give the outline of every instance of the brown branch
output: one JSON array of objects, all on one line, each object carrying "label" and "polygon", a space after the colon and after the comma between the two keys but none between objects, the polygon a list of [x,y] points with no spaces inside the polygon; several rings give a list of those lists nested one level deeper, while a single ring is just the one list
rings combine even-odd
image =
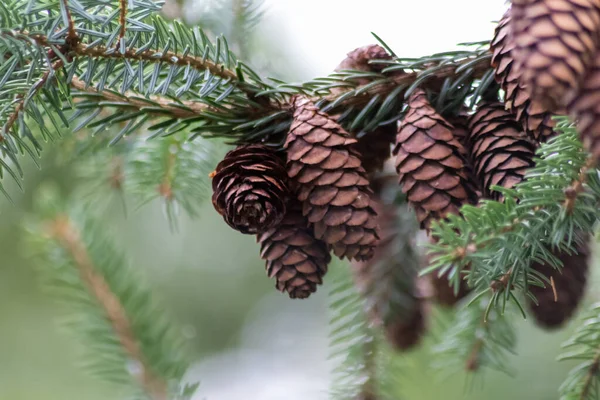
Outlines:
[{"label": "brown branch", "polygon": [[61,0],[61,2],[64,6],[68,22],[68,30],[66,40],[66,42],[69,48],[74,47],[79,41],[79,37],[76,32],[74,25],[74,21],[71,15],[70,10],[68,4],[68,0]]},{"label": "brown branch", "polygon": [[154,400],[167,400],[168,386],[166,381],[153,373],[144,356],[133,330],[128,316],[119,299],[112,291],[105,279],[98,273],[96,268],[78,231],[67,216],[62,215],[53,220],[50,227],[50,233],[69,254],[78,269],[81,279],[89,291],[95,298],[104,311],[107,319],[126,353],[141,366],[141,372],[135,376],[147,394]]},{"label": "brown branch", "polygon": [[[199,115],[206,111],[215,111],[215,109],[202,103],[189,101],[182,101],[181,104],[185,106],[189,110],[176,106],[173,101],[160,96],[153,95],[148,98],[152,103],[145,100],[135,93],[131,92],[127,92],[123,95],[104,90],[100,91],[92,87],[87,87],[84,81],[77,77],[72,77],[71,86],[82,92],[92,93],[101,95],[106,101],[125,102],[132,105],[141,110],[145,108],[158,106],[165,111],[174,117],[182,119],[194,117]],[[162,113],[155,113],[161,115],[165,115]]]},{"label": "brown branch", "polygon": [[576,201],[580,193],[584,191],[585,186],[584,185],[587,179],[587,174],[590,168],[594,167],[594,161],[591,156],[587,161],[585,165],[582,167],[578,176],[569,187],[564,190],[565,197],[564,206],[570,216],[575,209]]},{"label": "brown branch", "polygon": [[600,349],[598,349],[594,358],[591,365],[590,364],[589,370],[583,383],[583,388],[581,394],[579,398],[581,400],[585,400],[588,395],[592,385],[593,379],[597,374],[600,368]]},{"label": "brown branch", "polygon": [[119,2],[120,10],[120,14],[119,18],[120,28],[119,36],[118,40],[116,44],[117,51],[119,47],[125,36],[126,30],[126,17],[128,9],[127,8],[127,1],[129,0],[120,0]]},{"label": "brown branch", "polygon": [[[18,94],[15,99],[17,100],[17,104],[14,110],[2,128],[2,132],[8,133],[18,119],[20,113],[24,110],[25,100],[25,96],[22,94]],[[46,71],[38,81],[34,84],[35,90],[33,96],[44,86],[48,79],[52,71],[54,71],[62,67],[63,63],[62,60],[56,60],[52,65],[50,69]],[[0,142],[6,139],[0,131]]]}]

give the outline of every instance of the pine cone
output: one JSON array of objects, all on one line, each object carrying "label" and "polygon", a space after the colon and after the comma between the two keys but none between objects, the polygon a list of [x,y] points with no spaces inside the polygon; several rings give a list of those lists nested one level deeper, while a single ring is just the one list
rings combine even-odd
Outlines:
[{"label": "pine cone", "polygon": [[570,116],[577,121],[578,130],[581,136],[586,149],[591,152],[596,162],[600,161],[600,51],[595,57],[593,66],[591,67],[578,95],[571,100],[568,109]]},{"label": "pine cone", "polygon": [[406,206],[400,208],[394,203],[384,204],[380,197],[376,208],[381,229],[381,237],[373,258],[365,262],[353,262],[352,266],[357,287],[366,301],[369,317],[374,324],[383,327],[387,339],[397,350],[408,350],[417,344],[425,332],[424,304],[419,295],[417,286],[418,270],[420,266],[420,256],[416,247],[415,239],[418,229],[414,216]]},{"label": "pine cone", "polygon": [[335,68],[335,71],[350,70],[380,72],[387,66],[383,64],[369,63],[373,60],[391,60],[392,58],[383,47],[377,44],[372,44],[358,48],[348,53],[346,58]]},{"label": "pine cone", "polygon": [[326,244],[315,238],[312,229],[308,227],[308,222],[302,214],[301,205],[297,200],[290,200],[287,213],[280,224],[257,236],[257,240],[261,245],[261,257],[266,260],[266,268],[268,276],[276,279],[276,287],[279,291],[288,293],[291,298],[307,298],[310,294],[315,292],[318,284],[321,284],[331,258]]},{"label": "pine cone", "polygon": [[284,162],[274,151],[263,145],[243,145],[227,153],[225,157],[217,166],[212,183],[213,192],[212,201],[216,210],[232,228],[246,234],[253,234],[266,230],[280,222],[286,211],[286,203],[289,197],[288,180]]},{"label": "pine cone", "polygon": [[[396,124],[388,124],[376,128],[370,132],[363,132],[363,134],[356,135],[357,142],[355,147],[361,155],[362,167],[370,174],[382,170],[385,163],[391,156],[392,145],[394,142],[396,134]],[[391,60],[392,58],[383,47],[374,44],[355,49],[347,54],[347,58],[342,61],[336,68],[335,71],[350,70],[355,70],[380,73],[386,65],[374,63],[368,63],[373,60]],[[358,84],[363,85],[369,83],[369,79],[358,79]],[[333,93],[338,93],[334,89]]]},{"label": "pine cone", "polygon": [[447,307],[452,307],[459,301],[465,297],[471,292],[465,280],[461,280],[461,283],[458,292],[455,294],[452,286],[450,285],[447,274],[440,276],[434,273],[429,275],[430,277],[430,282],[432,286],[436,302],[441,305]]},{"label": "pine cone", "polygon": [[495,31],[495,35],[491,43],[492,58],[491,63],[495,71],[495,78],[505,92],[505,108],[514,114],[516,119],[527,133],[538,142],[545,141],[554,135],[555,122],[552,118],[552,114],[542,107],[539,102],[533,102],[520,79],[520,71],[516,67],[514,59],[514,42],[510,30],[510,10],[508,10],[499,23]]},{"label": "pine cone", "polygon": [[501,192],[491,191],[490,186],[495,185],[510,188],[522,181],[527,170],[534,165],[533,159],[535,151],[535,145],[521,129],[520,125],[514,119],[513,115],[506,111],[503,104],[499,103],[481,104],[469,120],[471,155],[476,175],[483,188],[484,196],[497,200],[501,199]]},{"label": "pine cone", "polygon": [[407,194],[408,200],[415,210],[422,228],[428,229],[432,220],[444,218],[448,213],[458,214],[462,204],[474,204],[477,200],[477,193],[466,162],[464,148],[453,135],[453,127],[442,118],[430,104],[423,90],[417,89],[411,95],[408,101],[408,110],[399,128],[394,152],[396,156],[396,166],[403,192]]},{"label": "pine cone", "polygon": [[334,252],[340,258],[346,257],[350,259],[363,260],[371,258],[378,238],[378,231],[376,214],[371,205],[371,192],[365,170],[361,165],[359,155],[353,146],[356,142],[341,126],[326,114],[319,111],[316,106],[306,99],[297,97],[294,104],[293,122],[285,144],[288,154],[288,175],[297,182],[299,189],[298,199],[303,203],[303,213],[314,227],[315,237],[331,245]]},{"label": "pine cone", "polygon": [[581,243],[577,247],[577,254],[553,253],[556,257],[562,261],[563,265],[560,273],[550,265],[535,263],[530,267],[549,278],[552,277],[556,291],[556,302],[554,292],[550,285],[546,284],[545,288],[531,285],[529,289],[538,301],[537,305],[528,297],[527,305],[537,324],[547,329],[558,328],[573,315],[582,299],[586,286],[590,255],[589,242],[589,236],[586,235]]},{"label": "pine cone", "polygon": [[371,132],[356,138],[357,142],[355,148],[359,153],[361,157],[361,163],[367,173],[371,174],[375,172],[383,170],[386,161],[391,157],[392,149],[392,144],[394,143],[397,129],[395,124],[380,126]]},{"label": "pine cone", "polygon": [[510,24],[515,45],[514,59],[517,63],[516,68],[521,71],[521,79],[529,96],[553,113],[566,105],[566,97],[578,92],[581,83],[597,49],[600,26],[600,6],[597,0],[513,0],[512,4]]}]

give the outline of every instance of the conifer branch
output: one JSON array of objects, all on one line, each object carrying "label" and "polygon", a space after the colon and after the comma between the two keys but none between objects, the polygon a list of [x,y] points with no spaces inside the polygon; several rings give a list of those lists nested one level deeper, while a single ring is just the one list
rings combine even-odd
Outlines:
[{"label": "conifer branch", "polygon": [[61,215],[54,219],[51,224],[51,234],[58,240],[73,259],[78,269],[82,280],[104,310],[108,319],[112,325],[113,329],[121,344],[130,357],[141,366],[141,371],[137,377],[145,391],[153,400],[167,400],[168,384],[161,378],[153,373],[151,366],[146,361],[131,327],[127,313],[102,276],[96,273],[96,269],[80,237],[79,233],[67,216]]},{"label": "conifer branch", "polygon": [[557,359],[561,361],[574,360],[581,362],[572,369],[560,388],[561,400],[568,400],[572,399],[583,400],[589,400],[596,399],[598,395],[598,383],[600,367],[600,334],[598,329],[600,325],[599,310],[600,312],[600,304],[596,303],[590,309],[582,319],[580,325],[576,330],[568,341],[563,344],[565,352]]},{"label": "conifer branch", "polygon": [[[134,92],[128,92],[121,94],[117,92],[106,90],[101,91],[95,88],[87,86],[80,78],[75,76],[71,82],[72,87],[84,93],[99,95],[101,99],[108,102],[123,103],[134,107],[139,110],[149,109],[149,114],[153,114],[159,116],[169,115],[175,118],[183,119],[195,117],[207,111],[216,111],[215,109],[205,104],[197,102],[187,101],[173,102],[175,101],[156,95],[151,95],[145,98]],[[99,102],[100,108],[103,103]],[[160,108],[160,111],[155,108]]]}]

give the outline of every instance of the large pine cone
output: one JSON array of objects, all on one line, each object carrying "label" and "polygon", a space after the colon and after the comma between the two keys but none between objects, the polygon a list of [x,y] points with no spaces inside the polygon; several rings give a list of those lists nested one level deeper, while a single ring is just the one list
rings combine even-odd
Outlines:
[{"label": "large pine cone", "polygon": [[543,107],[553,113],[566,105],[566,97],[578,92],[579,87],[585,76],[586,70],[592,61],[597,48],[600,25],[600,6],[597,0],[513,0],[510,23],[516,47],[514,57],[517,62],[517,67],[521,72],[521,79],[532,99],[540,102]]},{"label": "large pine cone", "polygon": [[528,298],[527,305],[537,324],[547,329],[558,328],[573,315],[582,299],[586,285],[590,258],[589,236],[585,235],[584,240],[576,246],[576,254],[554,253],[556,257],[562,261],[563,266],[559,272],[550,265],[535,263],[530,267],[549,278],[552,277],[556,291],[556,300],[551,285],[546,284],[546,287],[530,286],[530,290],[540,304],[536,304]]},{"label": "large pine cone", "polygon": [[499,103],[481,104],[476,113],[471,116],[469,123],[470,132],[471,154],[476,175],[480,182],[485,196],[497,200],[501,198],[500,192],[490,190],[490,186],[495,185],[510,188],[522,181],[527,170],[534,165],[533,159],[535,151],[535,145],[522,130],[521,126],[514,119],[513,115],[506,111],[503,104]]},{"label": "large pine cone", "polygon": [[473,204],[477,202],[477,194],[465,156],[465,149],[454,136],[452,126],[440,116],[430,104],[424,91],[418,88],[411,95],[408,101],[408,110],[399,128],[394,151],[396,155],[396,166],[403,192],[407,194],[408,201],[415,210],[422,228],[428,229],[433,220],[444,218],[449,213],[458,214],[462,204]]},{"label": "large pine cone", "polygon": [[255,234],[266,230],[280,222],[286,211],[286,203],[289,197],[288,179],[283,159],[271,149],[262,145],[243,145],[227,153],[225,157],[217,166],[212,183],[213,192],[212,201],[216,210],[232,228],[246,234]]},{"label": "large pine cone", "polygon": [[[355,136],[357,140],[356,148],[361,155],[362,167],[370,174],[382,170],[386,161],[390,158],[392,147],[396,134],[396,124],[388,124],[376,128],[370,132],[363,132]],[[391,60],[392,58],[382,46],[373,44],[358,48],[347,54],[347,57],[336,67],[335,71],[348,70],[354,70],[380,73],[384,68],[386,64],[369,63],[374,60]],[[363,78],[358,80],[357,84],[366,84],[371,81]]]},{"label": "large pine cone", "polygon": [[516,119],[522,126],[525,131],[538,142],[543,141],[554,135],[555,122],[552,118],[552,114],[542,107],[540,103],[532,101],[520,78],[520,72],[516,67],[514,59],[514,42],[510,30],[510,9],[504,15],[496,28],[494,37],[491,43],[492,58],[491,63],[495,71],[495,78],[505,92],[505,108],[514,114]]},{"label": "large pine cone", "polygon": [[331,258],[326,244],[314,237],[313,230],[308,227],[308,222],[302,214],[300,202],[292,198],[288,205],[288,211],[280,224],[259,235],[257,239],[261,246],[261,257],[266,260],[266,268],[268,276],[276,279],[276,287],[279,291],[288,293],[291,298],[306,298],[312,293],[316,291],[317,285],[322,283],[322,278],[326,272]]},{"label": "large pine cone", "polygon": [[591,67],[578,95],[571,100],[568,106],[568,110],[571,117],[577,121],[578,133],[579,131],[586,149],[592,153],[596,163],[600,160],[600,51],[595,57],[593,66]]},{"label": "large pine cone", "polygon": [[337,122],[326,114],[319,111],[315,105],[305,98],[297,97],[294,104],[293,121],[285,144],[288,154],[288,175],[297,182],[299,189],[298,199],[303,203],[303,213],[314,227],[315,237],[328,243],[338,257],[360,260],[365,260],[372,257],[378,238],[378,231],[376,214],[371,205],[371,192],[365,170],[361,165],[359,154],[353,147],[356,142]]}]

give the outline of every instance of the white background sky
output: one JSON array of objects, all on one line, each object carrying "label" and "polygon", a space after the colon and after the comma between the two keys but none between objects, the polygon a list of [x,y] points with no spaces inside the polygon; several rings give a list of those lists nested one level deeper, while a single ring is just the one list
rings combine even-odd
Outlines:
[{"label": "white background sky", "polygon": [[266,0],[267,13],[265,22],[275,21],[277,28],[271,33],[286,42],[301,59],[300,71],[311,76],[327,74],[343,59],[346,53],[357,47],[376,42],[370,32],[375,32],[392,47],[397,54],[404,57],[413,57],[454,49],[457,43],[490,39],[494,28],[492,22],[500,19],[506,7],[505,0]]},{"label": "white background sky", "polygon": [[[296,59],[298,78],[305,79],[329,74],[350,50],[376,41],[370,32],[375,32],[392,47],[400,57],[413,57],[455,49],[457,43],[491,39],[494,28],[493,22],[500,19],[506,8],[505,0],[266,0],[267,13],[263,25],[267,34]],[[327,319],[324,312],[320,320],[314,319],[314,307],[326,308],[325,295],[322,291],[306,302],[274,302],[267,296],[249,317],[241,339],[240,348],[219,354],[196,365],[190,374],[204,379],[194,400],[214,399],[223,400],[251,399],[256,400],[325,400],[331,365],[326,362],[327,351]]]}]

